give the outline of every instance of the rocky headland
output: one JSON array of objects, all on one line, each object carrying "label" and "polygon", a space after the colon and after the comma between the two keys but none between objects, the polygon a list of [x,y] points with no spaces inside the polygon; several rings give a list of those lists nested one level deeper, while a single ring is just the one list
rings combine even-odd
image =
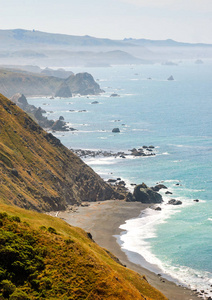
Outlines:
[{"label": "rocky headland", "polygon": [[75,129],[67,125],[67,124],[64,120],[63,116],[60,116],[58,120],[50,120],[46,117],[42,115],[47,112],[39,107],[38,108],[33,105],[29,104],[26,98],[23,94],[17,93],[10,98],[11,101],[17,105],[29,115],[37,123],[43,128],[55,131],[73,131],[77,129]]},{"label": "rocky headland", "polygon": [[104,92],[100,87],[91,74],[85,72],[85,73],[72,74],[67,78],[62,78],[53,76],[49,76],[44,74],[39,73],[32,73],[21,70],[0,69],[0,87],[1,93],[7,97],[11,97],[18,92],[27,96],[51,96],[66,97],[70,97],[74,94],[85,95],[97,95]]}]

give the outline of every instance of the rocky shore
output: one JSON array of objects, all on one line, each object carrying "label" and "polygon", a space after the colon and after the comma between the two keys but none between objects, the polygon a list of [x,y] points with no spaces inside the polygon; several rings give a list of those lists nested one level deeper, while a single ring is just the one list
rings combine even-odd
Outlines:
[{"label": "rocky shore", "polygon": [[73,152],[78,156],[82,158],[93,157],[113,157],[118,158],[116,157],[122,158],[126,158],[129,156],[140,157],[151,156],[156,155],[155,151],[155,147],[151,145],[152,146],[144,146],[138,149],[134,148],[130,150],[128,150],[128,152],[121,151],[117,152],[108,151],[100,150],[95,150],[75,149],[69,149]]},{"label": "rocky shore", "polygon": [[10,100],[17,105],[23,110],[38,123],[41,127],[45,129],[49,129],[53,131],[75,131],[76,129],[71,127],[64,121],[64,117],[60,116],[58,120],[52,120],[42,115],[46,113],[47,112],[40,107],[38,107],[38,108],[33,105],[29,104],[26,98],[23,94],[18,93],[14,95],[13,95]]}]

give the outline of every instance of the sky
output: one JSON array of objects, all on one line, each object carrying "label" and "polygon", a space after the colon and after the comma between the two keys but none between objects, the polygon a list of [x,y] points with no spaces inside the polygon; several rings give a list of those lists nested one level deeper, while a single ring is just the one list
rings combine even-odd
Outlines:
[{"label": "sky", "polygon": [[212,0],[5,0],[0,0],[1,8],[0,29],[14,29],[19,28],[31,30],[33,29],[46,32],[55,33],[60,33],[74,35],[88,35],[98,37],[115,39],[134,38],[143,38],[156,40],[173,39],[177,41],[196,43],[212,43]]}]

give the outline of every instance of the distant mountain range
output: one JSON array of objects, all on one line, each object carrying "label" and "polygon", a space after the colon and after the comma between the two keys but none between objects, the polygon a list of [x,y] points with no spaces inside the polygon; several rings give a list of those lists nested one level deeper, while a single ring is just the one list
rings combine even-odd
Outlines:
[{"label": "distant mountain range", "polygon": [[40,45],[44,46],[46,45],[48,46],[79,47],[126,47],[145,46],[152,46],[175,47],[212,47],[212,44],[207,44],[199,43],[195,44],[178,42],[171,39],[163,40],[136,39],[130,38],[126,38],[123,40],[114,40],[103,38],[96,38],[88,35],[82,36],[76,36],[72,35],[60,34],[49,33],[33,30],[32,31],[20,29],[16,29],[12,30],[0,30],[0,38],[1,46],[5,47],[8,43],[12,46],[19,47],[21,48],[27,45],[29,46]]},{"label": "distant mountain range", "polygon": [[178,42],[171,39],[163,40],[155,40],[127,38],[123,40],[114,40],[102,38],[97,38],[89,36],[75,36],[71,35],[47,33],[34,30],[30,31],[21,29],[15,29],[13,30],[0,30],[0,41],[1,45],[0,56],[0,64],[27,64],[50,67],[53,66],[57,67],[78,66],[90,67],[107,66],[114,64],[138,64],[160,62],[172,59],[197,59],[212,58],[212,44],[195,44]]}]

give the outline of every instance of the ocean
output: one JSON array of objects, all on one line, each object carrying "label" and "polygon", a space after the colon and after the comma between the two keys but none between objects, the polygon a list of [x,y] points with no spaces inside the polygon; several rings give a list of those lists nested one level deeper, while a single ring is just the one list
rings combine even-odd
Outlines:
[{"label": "ocean", "polygon": [[[92,74],[105,92],[99,96],[78,96],[67,99],[28,98],[29,103],[41,107],[46,110],[48,118],[57,120],[61,115],[76,131],[54,133],[67,148],[80,149],[103,150],[117,152],[150,145],[154,146],[156,155],[145,157],[88,157],[83,160],[105,179],[118,178],[123,179],[132,191],[132,184],[139,184],[144,182],[149,186],[153,186],[160,182],[167,186],[172,195],[166,195],[165,190],[161,190],[164,201],[161,205],[162,210],[158,211],[148,208],[135,219],[127,220],[120,228],[124,230],[118,240],[122,249],[133,262],[145,264],[151,270],[190,288],[204,291],[211,295],[212,285],[212,68],[212,61],[206,61],[202,64],[196,64],[192,61],[180,62],[177,66],[157,65],[137,65],[115,66],[108,68],[66,68],[76,73],[87,71]],[[173,199],[181,200],[183,204],[178,206],[168,205],[167,201]],[[120,133],[111,133],[114,127],[120,128]],[[109,97],[113,93],[117,93],[119,97]],[[166,80],[173,74],[174,81]],[[98,100],[97,104],[91,103]],[[200,202],[192,201],[196,199]]]}]

